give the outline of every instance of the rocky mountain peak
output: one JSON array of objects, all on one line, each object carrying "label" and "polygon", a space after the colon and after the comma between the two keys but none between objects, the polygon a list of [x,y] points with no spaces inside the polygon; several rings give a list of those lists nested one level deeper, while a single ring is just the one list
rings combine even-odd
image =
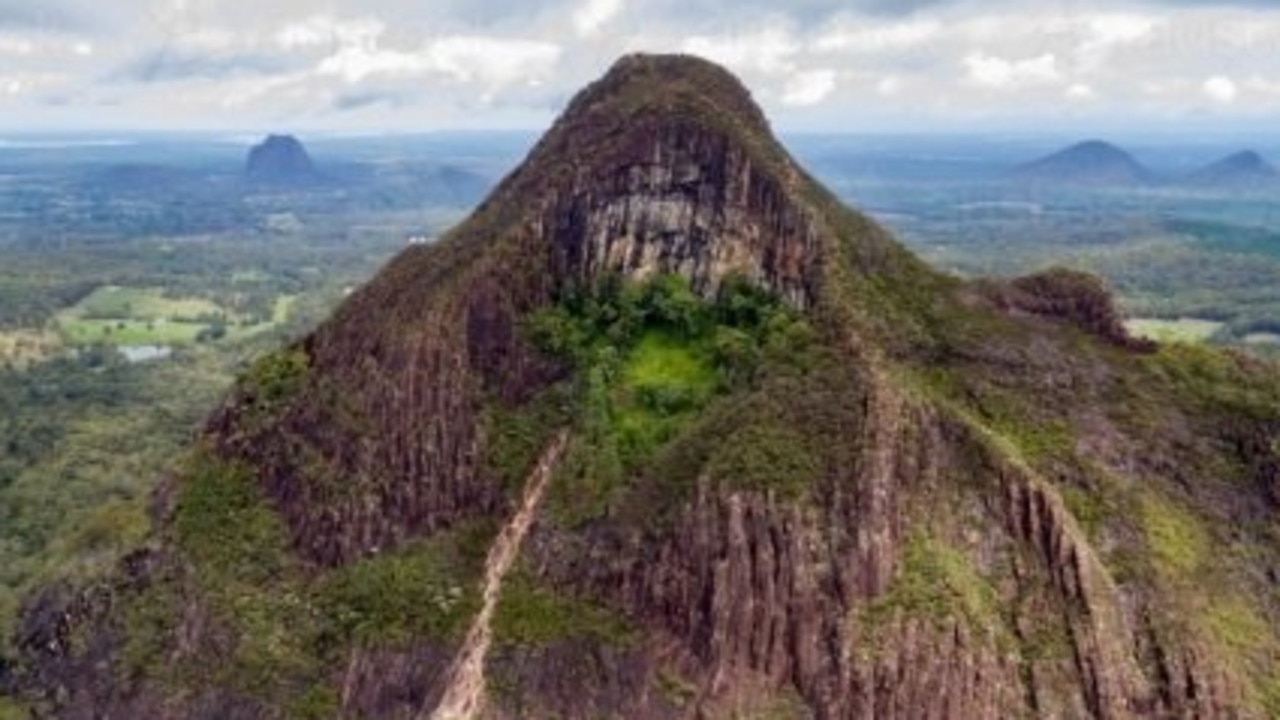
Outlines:
[{"label": "rocky mountain peak", "polygon": [[246,162],[246,174],[251,180],[276,183],[305,182],[315,178],[316,170],[311,158],[303,144],[295,136],[271,134],[260,143],[251,148]]},{"label": "rocky mountain peak", "polygon": [[489,205],[530,205],[540,208],[539,225],[551,247],[554,277],[561,282],[590,282],[613,272],[636,280],[662,273],[687,276],[696,291],[710,298],[728,275],[744,275],[802,307],[812,301],[819,252],[812,220],[796,200],[795,189],[802,172],[773,138],[763,114],[747,90],[732,74],[709,62],[689,56],[633,55],[621,58],[605,76],[579,93],[521,168],[492,197]]},{"label": "rocky mountain peak", "polygon": [[401,717],[868,718],[1265,718],[1280,708],[1280,541],[1274,530],[1280,385],[1272,367],[1203,349],[1157,348],[1129,339],[1106,289],[1093,277],[1061,270],[1013,281],[966,281],[933,271],[811,179],[775,140],[749,94],[725,71],[692,57],[629,56],[577,97],[526,160],[472,216],[434,245],[408,247],[307,337],[252,364],[158,496],[154,538],[112,578],[79,591],[54,586],[31,602],[19,643],[24,655],[0,680],[50,718]]}]

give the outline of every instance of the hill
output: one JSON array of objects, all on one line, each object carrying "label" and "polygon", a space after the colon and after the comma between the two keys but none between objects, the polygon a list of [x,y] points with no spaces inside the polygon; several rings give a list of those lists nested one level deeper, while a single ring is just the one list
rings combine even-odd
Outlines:
[{"label": "hill", "polygon": [[1246,150],[1229,156],[1203,167],[1188,176],[1187,182],[1200,187],[1236,189],[1274,187],[1280,179],[1280,172],[1255,151]]},{"label": "hill", "polygon": [[287,135],[269,135],[265,140],[250,149],[246,163],[246,174],[249,180],[266,183],[304,183],[314,181],[317,176],[315,167],[310,156],[304,146],[297,138]]},{"label": "hill", "polygon": [[1153,180],[1153,174],[1128,153],[1115,145],[1098,140],[1091,140],[1076,144],[1050,155],[1020,166],[1013,171],[1017,179],[1039,182],[1052,183],[1103,185],[1129,185],[1147,183]]},{"label": "hill", "polygon": [[410,246],[311,335],[252,366],[156,497],[154,536],[115,575],[89,587],[52,586],[33,598],[2,684],[21,701],[52,717],[704,718],[1266,717],[1280,711],[1280,527],[1280,377],[1273,366],[1193,347],[1161,348],[1129,337],[1099,280],[1062,270],[1006,282],[966,282],[931,271],[870,219],[842,205],[791,159],[744,87],[722,68],[690,57],[630,55],[578,95],[529,156],[466,221],[434,246]]}]

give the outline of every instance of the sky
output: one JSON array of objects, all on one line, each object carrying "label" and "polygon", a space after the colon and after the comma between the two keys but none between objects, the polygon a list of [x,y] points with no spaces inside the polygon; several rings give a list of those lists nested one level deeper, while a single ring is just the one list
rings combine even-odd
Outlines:
[{"label": "sky", "polygon": [[549,124],[578,88],[603,73],[618,56],[631,52],[686,52],[721,62],[742,77],[780,130],[822,132],[952,132],[1127,129],[1132,132],[1223,132],[1280,129],[1280,0],[1137,0],[1127,3],[1060,0],[221,0],[0,0],[0,128],[8,132],[118,129],[328,131],[343,133],[411,132],[456,129],[539,129]]}]

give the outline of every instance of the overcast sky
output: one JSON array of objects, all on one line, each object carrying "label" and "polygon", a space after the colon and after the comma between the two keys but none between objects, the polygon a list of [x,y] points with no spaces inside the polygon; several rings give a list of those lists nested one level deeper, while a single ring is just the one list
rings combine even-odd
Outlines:
[{"label": "overcast sky", "polygon": [[721,61],[745,79],[778,127],[788,130],[935,131],[1142,128],[1189,131],[1280,128],[1280,0],[1150,0],[1128,3],[1055,0],[111,0],[0,0],[0,127],[9,130],[128,128],[259,130],[413,131],[458,128],[539,128],[545,126],[578,87],[603,72],[616,56],[629,51],[684,51]]}]

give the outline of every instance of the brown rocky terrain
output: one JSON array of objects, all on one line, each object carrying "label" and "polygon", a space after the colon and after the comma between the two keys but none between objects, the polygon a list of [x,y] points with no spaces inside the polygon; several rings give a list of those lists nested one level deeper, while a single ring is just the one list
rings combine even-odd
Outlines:
[{"label": "brown rocky terrain", "polygon": [[29,601],[17,659],[2,681],[41,718],[428,718],[440,705],[481,600],[485,561],[544,455],[556,459],[546,496],[503,583],[488,647],[481,718],[1280,718],[1280,373],[1274,366],[1206,349],[1153,346],[1128,338],[1101,284],[1072,272],[973,284],[932,272],[871,220],[843,206],[792,161],[741,83],[720,68],[692,57],[630,56],[578,96],[527,159],[466,222],[435,246],[408,248],[309,338],[254,365],[157,496],[155,536],[111,579],[88,588],[52,587]]}]

